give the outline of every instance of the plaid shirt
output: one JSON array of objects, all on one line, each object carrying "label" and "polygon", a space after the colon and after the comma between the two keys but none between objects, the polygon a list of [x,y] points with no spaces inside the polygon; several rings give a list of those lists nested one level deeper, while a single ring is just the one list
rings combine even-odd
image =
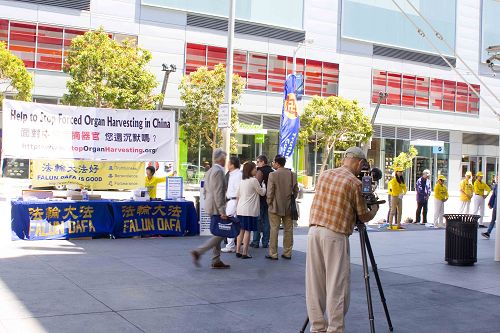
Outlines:
[{"label": "plaid shirt", "polygon": [[333,231],[347,235],[351,235],[356,221],[356,216],[360,216],[369,212],[366,202],[361,193],[361,181],[354,176],[354,174],[344,167],[340,167],[335,169],[323,172],[319,178],[316,187],[316,191],[311,208],[310,217],[310,225],[317,225],[325,227]]}]

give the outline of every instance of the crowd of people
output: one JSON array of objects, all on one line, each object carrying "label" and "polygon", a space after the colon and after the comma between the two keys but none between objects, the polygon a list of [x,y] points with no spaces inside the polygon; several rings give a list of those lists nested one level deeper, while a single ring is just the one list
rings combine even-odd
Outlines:
[{"label": "crowd of people", "polygon": [[231,265],[224,264],[220,258],[221,252],[234,253],[237,258],[246,259],[252,259],[249,248],[268,248],[268,254],[264,257],[270,260],[278,260],[278,235],[281,224],[284,230],[282,259],[291,260],[293,244],[293,225],[291,207],[291,203],[298,195],[297,175],[289,169],[285,168],[286,160],[285,156],[277,155],[270,166],[266,155],[257,156],[256,162],[245,162],[241,168],[239,159],[233,156],[229,159],[228,172],[224,174],[227,157],[227,153],[220,149],[216,149],[213,154],[213,165],[206,173],[204,179],[204,188],[205,210],[214,222],[220,219],[236,218],[240,225],[240,232],[236,239],[227,239],[227,245],[221,249],[224,238],[219,236],[213,236],[199,247],[191,252],[194,264],[198,266],[201,255],[211,249],[213,250],[212,261],[212,269],[228,269]]},{"label": "crowd of people", "polygon": [[[460,199],[460,209],[458,213],[465,214],[472,214],[480,216],[478,223],[479,228],[488,228],[488,231],[481,234],[486,238],[489,238],[491,231],[495,225],[496,213],[496,201],[498,177],[494,177],[492,182],[494,185],[493,189],[483,180],[484,176],[482,172],[477,172],[474,180],[472,172],[467,171],[464,179],[459,183]],[[431,192],[431,182],[430,177],[432,173],[428,170],[424,170],[421,177],[416,182],[416,198],[417,202],[416,217],[412,222],[422,225],[427,225],[428,202],[432,194],[434,198],[434,215],[429,227],[436,228],[445,228],[444,213],[444,207],[449,198],[448,188],[445,184],[447,179],[443,175],[439,175],[433,190]],[[396,167],[394,175],[388,185],[388,199],[390,208],[387,218],[390,230],[394,228],[394,224],[397,229],[405,229],[401,225],[402,216],[403,198],[407,192],[407,188],[404,182],[403,169]],[[487,205],[492,211],[492,221],[488,227],[485,225],[484,220],[486,201],[491,192],[491,195]],[[473,204],[471,210],[471,201]]]}]

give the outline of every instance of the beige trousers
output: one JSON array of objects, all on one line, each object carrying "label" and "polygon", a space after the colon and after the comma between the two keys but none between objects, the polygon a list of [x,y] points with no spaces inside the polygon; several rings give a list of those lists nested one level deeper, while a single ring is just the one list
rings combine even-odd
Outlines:
[{"label": "beige trousers", "polygon": [[330,332],[343,333],[345,329],[344,318],[348,310],[350,299],[350,253],[348,236],[335,232],[323,227],[313,226],[309,229],[306,262],[306,299],[307,311],[311,327],[311,332]]},{"label": "beige trousers", "polygon": [[212,265],[220,262],[221,248],[221,242],[225,239],[222,237],[217,236],[213,236],[194,251],[198,252],[201,255],[208,251],[208,250],[213,249],[212,261]]},{"label": "beige trousers", "polygon": [[444,202],[441,200],[435,198],[434,201],[434,226],[437,227],[441,228],[445,227],[444,220]]},{"label": "beige trousers", "polygon": [[395,218],[395,223],[399,226],[401,225],[402,215],[402,201],[403,200],[398,197],[392,196],[391,199],[391,207],[389,219],[389,224],[392,225],[393,218]]},{"label": "beige trousers", "polygon": [[290,216],[285,216],[283,217],[273,213],[269,212],[270,228],[270,233],[269,254],[271,257],[278,258],[278,236],[279,232],[280,224],[283,223],[284,232],[283,241],[283,255],[290,257],[292,256],[293,240],[293,222]]}]

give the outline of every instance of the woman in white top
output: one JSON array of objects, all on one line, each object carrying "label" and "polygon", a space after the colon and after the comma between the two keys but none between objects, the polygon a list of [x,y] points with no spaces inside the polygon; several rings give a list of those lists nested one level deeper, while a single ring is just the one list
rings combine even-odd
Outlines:
[{"label": "woman in white top", "polygon": [[255,177],[257,172],[256,164],[252,162],[246,162],[243,167],[243,173],[242,180],[239,187],[237,196],[238,200],[237,207],[237,216],[241,225],[241,230],[236,243],[236,256],[245,259],[253,258],[248,253],[248,252],[251,231],[257,231],[258,227],[258,217],[260,213],[260,196],[265,195],[266,191],[265,185],[263,182],[262,188],[259,182]]}]

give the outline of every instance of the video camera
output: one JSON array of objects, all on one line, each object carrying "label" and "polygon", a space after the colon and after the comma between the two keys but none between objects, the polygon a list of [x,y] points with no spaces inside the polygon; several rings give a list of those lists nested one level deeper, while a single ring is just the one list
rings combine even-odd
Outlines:
[{"label": "video camera", "polygon": [[368,162],[364,159],[360,174],[358,176],[362,183],[362,194],[366,201],[368,206],[373,205],[384,204],[386,200],[380,200],[375,192],[379,181],[383,175],[381,170],[377,168],[372,168]]}]

